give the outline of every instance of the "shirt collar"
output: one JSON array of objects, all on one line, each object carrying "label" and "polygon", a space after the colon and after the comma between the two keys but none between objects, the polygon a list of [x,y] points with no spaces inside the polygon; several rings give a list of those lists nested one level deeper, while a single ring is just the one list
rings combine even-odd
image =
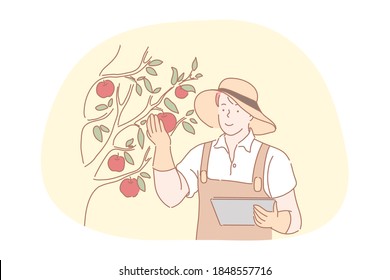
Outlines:
[{"label": "shirt collar", "polygon": [[[251,129],[248,134],[242,141],[238,143],[237,147],[243,147],[247,152],[251,152],[251,148],[254,140],[255,140],[255,137]],[[214,148],[224,148],[227,152],[228,150],[225,138],[225,134],[222,134],[217,140],[215,144],[214,143]]]}]

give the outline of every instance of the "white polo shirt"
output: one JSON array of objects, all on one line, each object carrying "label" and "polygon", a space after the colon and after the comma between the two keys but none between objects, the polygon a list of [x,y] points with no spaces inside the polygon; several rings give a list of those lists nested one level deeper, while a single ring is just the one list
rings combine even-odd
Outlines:
[{"label": "white polo shirt", "polygon": [[[253,169],[255,164],[256,158],[262,143],[255,138],[251,130],[247,137],[242,140],[237,146],[235,152],[233,161],[230,160],[227,145],[223,134],[218,139],[213,141],[210,154],[207,177],[211,179],[233,181],[247,183],[252,183],[253,179]],[[270,147],[266,158],[264,180],[264,188],[266,193],[271,197],[279,197],[291,191],[296,185],[296,181],[290,161],[286,154],[280,150],[274,147]],[[192,149],[177,166],[177,170],[185,177],[189,187],[189,192],[188,197],[192,197],[198,190],[198,177],[200,173],[201,160],[203,151],[204,144],[200,144]]]}]

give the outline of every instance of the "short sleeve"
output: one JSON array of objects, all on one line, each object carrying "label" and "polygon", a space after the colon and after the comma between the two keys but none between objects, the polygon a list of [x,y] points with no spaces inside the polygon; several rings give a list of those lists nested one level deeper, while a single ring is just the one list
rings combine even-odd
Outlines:
[{"label": "short sleeve", "polygon": [[203,151],[203,144],[200,144],[189,151],[187,155],[183,159],[176,167],[177,169],[183,176],[186,181],[188,185],[189,189],[188,197],[192,197],[198,190],[198,178],[200,171],[201,160]]},{"label": "short sleeve", "polygon": [[269,157],[268,170],[267,175],[267,179],[269,193],[271,197],[279,197],[284,195],[288,193],[295,188],[296,184],[296,180],[290,160],[286,154],[280,150],[274,148],[270,148],[267,158]]}]

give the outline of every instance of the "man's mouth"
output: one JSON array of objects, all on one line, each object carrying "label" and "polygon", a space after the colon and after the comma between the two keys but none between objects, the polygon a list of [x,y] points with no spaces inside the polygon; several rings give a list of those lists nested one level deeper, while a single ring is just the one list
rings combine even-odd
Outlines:
[{"label": "man's mouth", "polygon": [[233,124],[234,123],[230,124],[225,123],[226,126],[232,126]]}]

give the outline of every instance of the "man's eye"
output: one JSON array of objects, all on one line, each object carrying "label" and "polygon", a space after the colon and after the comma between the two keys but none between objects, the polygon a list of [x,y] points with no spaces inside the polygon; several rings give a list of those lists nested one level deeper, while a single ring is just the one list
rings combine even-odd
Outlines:
[{"label": "man's eye", "polygon": [[224,110],[226,109],[222,109],[222,112],[226,111]]},{"label": "man's eye", "polygon": [[237,110],[237,113],[239,113],[239,110]]}]

